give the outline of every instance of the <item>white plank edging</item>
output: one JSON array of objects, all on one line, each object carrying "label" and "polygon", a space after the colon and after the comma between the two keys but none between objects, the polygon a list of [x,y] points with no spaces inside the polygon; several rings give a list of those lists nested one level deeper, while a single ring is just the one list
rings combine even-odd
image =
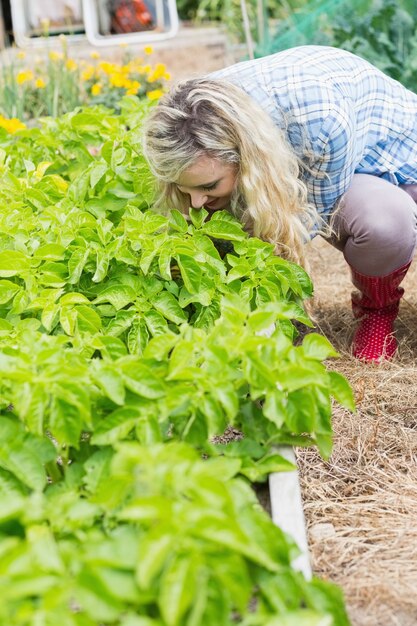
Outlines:
[{"label": "white plank edging", "polygon": [[[269,474],[269,486],[272,516],[273,522],[285,532],[291,535],[301,551],[300,555],[291,562],[295,570],[302,572],[307,580],[312,579],[312,572],[309,555],[304,513],[302,504],[298,470],[287,472],[278,472]],[[276,449],[276,452],[292,463],[296,466],[296,458],[293,449],[287,446],[283,446]]]}]

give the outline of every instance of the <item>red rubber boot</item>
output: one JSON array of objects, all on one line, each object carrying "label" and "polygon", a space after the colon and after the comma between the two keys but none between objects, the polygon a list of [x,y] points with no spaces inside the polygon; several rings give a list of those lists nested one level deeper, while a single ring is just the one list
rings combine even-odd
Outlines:
[{"label": "red rubber boot", "polygon": [[386,276],[378,277],[364,275],[351,267],[353,285],[362,293],[353,292],[352,297],[352,308],[355,319],[359,319],[359,324],[355,332],[352,346],[354,357],[368,361],[379,361],[393,358],[398,345],[393,333],[393,324],[398,314],[399,302],[404,292],[403,288],[399,287],[409,268],[410,262]]}]

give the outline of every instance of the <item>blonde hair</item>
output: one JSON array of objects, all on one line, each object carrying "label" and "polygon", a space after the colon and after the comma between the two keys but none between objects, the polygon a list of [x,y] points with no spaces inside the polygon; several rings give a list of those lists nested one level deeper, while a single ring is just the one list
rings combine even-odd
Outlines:
[{"label": "blonde hair", "polygon": [[182,172],[191,166],[200,156],[208,156],[235,166],[237,170],[237,185],[231,204],[231,211],[244,225],[251,234],[275,245],[276,253],[288,259],[305,266],[304,245],[309,239],[312,228],[322,221],[315,208],[308,203],[306,186],[300,178],[302,164],[286,136],[285,132],[276,126],[266,112],[240,88],[228,82],[206,78],[198,78],[180,82],[164,95],[145,121],[144,127],[143,148],[151,169],[158,181],[160,194],[158,204],[167,208],[176,208],[183,211],[189,209],[189,198],[180,192],[175,184]]}]

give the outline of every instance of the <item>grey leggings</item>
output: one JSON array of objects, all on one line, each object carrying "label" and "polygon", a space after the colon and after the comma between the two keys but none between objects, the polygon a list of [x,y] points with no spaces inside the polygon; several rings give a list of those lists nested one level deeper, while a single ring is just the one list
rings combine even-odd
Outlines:
[{"label": "grey leggings", "polygon": [[335,247],[342,251],[348,264],[361,273],[370,276],[385,276],[409,262],[413,256],[417,240],[417,185],[396,186],[381,178],[364,174],[355,174],[350,187],[343,197],[333,219],[334,234],[327,240]]}]

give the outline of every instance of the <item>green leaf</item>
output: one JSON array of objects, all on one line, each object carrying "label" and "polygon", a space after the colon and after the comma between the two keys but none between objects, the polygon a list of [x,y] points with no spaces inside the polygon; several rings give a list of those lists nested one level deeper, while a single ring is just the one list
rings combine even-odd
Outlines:
[{"label": "green leaf", "polygon": [[328,460],[332,452],[333,444],[333,437],[331,433],[325,433],[317,432],[315,438],[316,443],[320,453],[324,460]]},{"label": "green leaf", "polygon": [[163,626],[161,622],[158,620],[153,619],[149,617],[145,617],[134,615],[129,614],[124,617],[122,617],[120,622],[120,626]]},{"label": "green leaf", "polygon": [[205,220],[209,213],[204,208],[200,209],[189,208],[189,215],[193,225],[198,229],[202,226]]},{"label": "green leaf", "polygon": [[110,302],[117,311],[132,303],[137,299],[137,295],[134,289],[127,285],[120,284],[111,286],[104,289],[93,302],[95,304],[99,304],[105,302]]},{"label": "green leaf", "polygon": [[172,255],[170,247],[161,247],[158,262],[159,272],[161,276],[164,280],[170,281],[172,280],[171,271],[171,263]]},{"label": "green leaf", "polygon": [[226,382],[219,381],[219,383],[213,387],[211,392],[220,403],[226,413],[227,417],[230,422],[235,418],[239,408],[239,402],[237,393],[233,385]]},{"label": "green leaf", "polygon": [[330,392],[339,403],[346,408],[351,411],[355,411],[356,407],[355,405],[355,401],[352,389],[347,381],[344,376],[337,372],[329,371],[330,383]]},{"label": "green leaf", "polygon": [[94,189],[100,180],[104,177],[108,170],[108,165],[105,163],[95,163],[90,170],[90,181],[91,189]]},{"label": "green leaf", "polygon": [[317,384],[327,387],[329,383],[328,375],[323,365],[316,363],[313,361],[304,361],[305,364],[294,364],[286,365],[278,371],[276,377],[279,384],[289,391],[293,391],[302,387]]},{"label": "green leaf", "polygon": [[324,360],[330,357],[336,357],[340,356],[331,344],[325,337],[315,333],[309,333],[304,337],[302,345],[304,354],[308,358],[320,361]]},{"label": "green leaf", "polygon": [[147,234],[148,235],[155,233],[160,230],[167,225],[168,221],[166,217],[155,212],[150,210],[143,213],[139,213],[136,217],[137,234],[143,235]]},{"label": "green leaf", "polygon": [[84,464],[85,474],[83,477],[83,482],[86,488],[90,493],[95,495],[103,484],[107,485],[110,479],[110,466],[113,456],[113,451],[107,447],[103,449],[93,452],[88,458]]},{"label": "green leaf", "polygon": [[77,320],[77,313],[75,309],[71,307],[66,306],[62,307],[59,316],[59,320],[62,327],[64,331],[67,335],[72,336],[75,334],[75,328]]},{"label": "green leaf", "polygon": [[102,352],[103,355],[108,357],[112,360],[116,360],[121,357],[126,356],[127,353],[126,344],[116,337],[108,336],[100,336],[98,349]]},{"label": "green leaf", "polygon": [[130,354],[142,354],[146,347],[148,343],[149,339],[149,332],[144,319],[138,319],[134,320],[128,333],[127,342],[127,346]]},{"label": "green leaf", "polygon": [[28,543],[31,547],[32,554],[43,571],[47,572],[54,572],[64,574],[65,569],[59,551],[57,543],[51,530],[45,525],[32,525],[27,530],[27,535]]},{"label": "green leaf", "polygon": [[166,319],[160,313],[155,310],[151,310],[146,312],[143,316],[148,329],[152,336],[156,336],[164,334],[168,331],[168,327]]},{"label": "green leaf", "polygon": [[30,260],[21,252],[14,250],[4,250],[0,252],[0,277],[9,277],[17,275],[30,269]]},{"label": "green leaf", "polygon": [[0,318],[0,337],[3,336],[9,336],[9,335],[13,330],[13,325],[9,323],[9,322],[5,320]]},{"label": "green leaf", "polygon": [[101,419],[94,430],[94,434],[91,440],[92,444],[97,445],[112,445],[117,441],[126,438],[133,428],[138,420],[141,416],[140,410],[136,407],[125,406],[112,412]]},{"label": "green leaf", "polygon": [[126,387],[135,393],[146,398],[153,399],[159,398],[165,395],[165,388],[163,383],[155,374],[151,367],[149,367],[137,360],[131,361],[126,359],[122,366],[122,373]]},{"label": "green leaf", "polygon": [[85,265],[87,262],[89,254],[89,249],[77,248],[72,254],[68,262],[68,272],[69,270],[68,283],[73,284],[78,283]]},{"label": "green leaf", "polygon": [[54,437],[59,441],[67,445],[71,445],[78,449],[79,441],[84,422],[79,408],[57,397],[53,397],[50,408],[50,428]]},{"label": "green leaf", "polygon": [[101,329],[102,322],[100,317],[96,311],[90,306],[81,305],[74,308],[76,313],[77,327],[80,332],[86,332],[95,333]]},{"label": "green leaf", "polygon": [[75,595],[79,601],[84,610],[91,618],[100,622],[112,622],[116,620],[123,608],[122,602],[111,595],[105,585],[94,572],[86,567],[77,574]]},{"label": "green leaf", "polygon": [[38,248],[34,253],[34,258],[38,258],[43,260],[58,261],[64,259],[65,254],[66,250],[65,246],[60,244],[54,243],[52,244],[46,244]]},{"label": "green leaf", "polygon": [[115,367],[98,362],[93,362],[92,375],[94,380],[99,386],[104,394],[116,404],[123,405],[125,398],[125,389],[122,375],[117,371]]},{"label": "green leaf", "polygon": [[194,597],[195,581],[191,554],[186,556],[176,556],[170,565],[165,570],[160,583],[160,591],[158,600],[159,608],[167,626],[179,626],[184,615],[191,605]]},{"label": "green leaf", "polygon": [[10,419],[0,418],[0,466],[9,471],[15,476],[24,484],[33,489],[38,490],[42,490],[46,484],[46,475],[44,463],[54,458],[55,452],[53,444],[49,441],[29,434],[25,435],[24,431],[20,424],[13,423]]},{"label": "green leaf", "polygon": [[324,615],[315,611],[309,610],[296,610],[288,613],[284,613],[278,617],[269,619],[263,622],[262,626],[337,626],[330,615]]},{"label": "green leaf", "polygon": [[140,587],[145,590],[150,589],[155,578],[161,571],[167,559],[171,554],[176,542],[175,537],[166,533],[165,527],[161,529],[157,527],[146,534],[140,543],[140,558],[136,570],[136,579]]},{"label": "green leaf", "polygon": [[242,474],[248,478],[252,482],[259,482],[265,479],[273,472],[286,472],[295,471],[296,467],[290,462],[283,457],[277,454],[270,454],[255,462],[248,458],[244,459],[240,472]]},{"label": "green leaf", "polygon": [[43,308],[41,316],[41,320],[42,324],[47,331],[51,332],[56,325],[57,325],[60,312],[60,307],[56,304],[48,304]]},{"label": "green leaf", "polygon": [[107,275],[109,267],[109,254],[101,249],[97,250],[96,257],[96,269],[94,274],[91,281],[98,283],[102,281]]},{"label": "green leaf", "polygon": [[273,390],[267,392],[263,406],[263,413],[269,420],[275,424],[277,428],[281,428],[285,420],[286,414],[286,403],[284,395],[281,391],[277,390]]},{"label": "green leaf", "polygon": [[213,218],[204,224],[200,231],[201,232],[212,237],[229,241],[240,241],[246,238],[247,235],[239,224],[234,222],[230,222],[220,218],[215,220]]},{"label": "green leaf", "polygon": [[274,329],[273,325],[276,319],[276,314],[273,312],[258,310],[251,313],[248,319],[248,325],[254,332],[259,333],[263,331],[271,329],[272,332]]},{"label": "green leaf", "polygon": [[14,407],[21,420],[24,421],[28,429],[34,434],[43,435],[45,426],[45,419],[47,415],[48,406],[50,401],[49,395],[43,385],[39,383],[34,385],[27,382],[22,385],[20,394],[14,400]]},{"label": "green leaf", "polygon": [[61,305],[82,304],[90,304],[88,298],[84,295],[80,293],[76,292],[72,292],[64,294],[59,301]]},{"label": "green leaf", "polygon": [[11,300],[21,288],[20,286],[10,281],[6,280],[0,280],[0,304],[5,304]]},{"label": "green leaf", "polygon": [[153,303],[155,309],[167,319],[177,324],[180,324],[187,321],[187,317],[183,310],[178,303],[177,299],[168,291],[163,291],[154,298]]},{"label": "green leaf", "polygon": [[175,209],[171,209],[169,216],[169,222],[172,229],[183,234],[187,233],[188,228],[188,224],[182,213]]},{"label": "green leaf", "polygon": [[177,254],[175,257],[177,261],[185,287],[191,293],[195,293],[199,291],[202,278],[202,271],[200,266],[192,257],[181,254]]},{"label": "green leaf", "polygon": [[225,413],[222,408],[221,404],[211,395],[205,394],[201,400],[200,409],[206,420],[208,427],[208,433],[210,437],[222,434],[225,430],[227,426],[227,421]]},{"label": "green leaf", "polygon": [[187,369],[193,364],[194,358],[194,344],[190,341],[182,340],[175,345],[169,359],[169,370],[167,378],[169,380],[174,380],[177,378],[181,379],[182,372]]},{"label": "green leaf", "polygon": [[293,391],[288,395],[287,408],[286,423],[289,429],[294,433],[309,433],[314,432],[317,424],[317,408],[314,395],[309,388],[305,389],[300,389]]}]

